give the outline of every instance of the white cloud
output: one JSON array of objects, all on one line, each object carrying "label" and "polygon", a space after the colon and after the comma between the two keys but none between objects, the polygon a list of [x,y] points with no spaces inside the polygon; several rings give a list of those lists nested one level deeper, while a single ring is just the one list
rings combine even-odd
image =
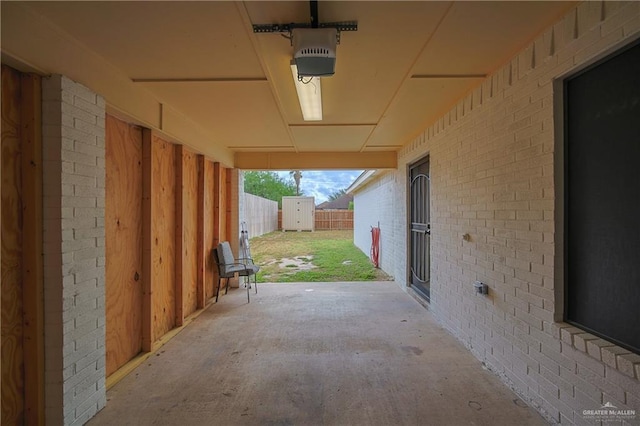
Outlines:
[{"label": "white cloud", "polygon": [[[301,191],[307,196],[314,196],[316,205],[327,200],[331,194],[339,190],[348,188],[355,179],[361,174],[362,170],[319,171],[302,170],[302,178],[300,182]],[[292,179],[288,171],[281,171],[277,174],[285,179]]]}]

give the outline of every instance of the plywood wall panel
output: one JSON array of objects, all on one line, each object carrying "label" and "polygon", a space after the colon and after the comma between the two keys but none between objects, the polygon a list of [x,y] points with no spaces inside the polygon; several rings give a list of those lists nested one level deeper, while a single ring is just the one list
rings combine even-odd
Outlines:
[{"label": "plywood wall panel", "polygon": [[22,186],[20,128],[21,124],[20,107],[20,74],[8,67],[2,66],[2,130],[1,147],[2,151],[1,182],[1,201],[2,205],[1,220],[1,278],[2,282],[1,291],[1,359],[1,384],[2,424],[22,424],[24,420],[24,380],[23,371],[24,353],[23,349],[22,254],[22,219],[21,215],[22,203],[21,184]]},{"label": "plywood wall panel", "polygon": [[151,150],[151,178],[152,182],[151,199],[151,210],[152,214],[151,233],[152,256],[151,263],[151,279],[153,283],[152,301],[153,341],[155,341],[175,327],[175,260],[176,256],[175,245],[176,218],[175,207],[176,188],[175,183],[175,149],[173,144],[153,135]]},{"label": "plywood wall panel", "polygon": [[22,183],[23,205],[22,211],[23,229],[22,241],[23,261],[23,327],[25,399],[25,424],[44,425],[44,289],[44,270],[42,253],[43,235],[43,216],[42,133],[42,90],[41,77],[33,74],[21,74],[21,117]]},{"label": "plywood wall panel", "polygon": [[107,115],[106,122],[106,163],[105,222],[106,244],[106,363],[107,376],[111,374],[139,353],[142,347],[142,299],[143,295],[142,252],[142,129]]},{"label": "plywood wall panel", "polygon": [[203,155],[197,155],[198,174],[197,197],[197,308],[201,309],[205,307],[205,291],[204,287],[205,265],[205,258],[204,254],[205,246],[204,242],[205,238],[204,233],[204,200],[205,194],[204,171],[205,159]]},{"label": "plywood wall panel", "polygon": [[210,161],[205,159],[204,168],[204,238],[205,272],[204,276],[205,298],[207,301],[215,295],[214,279],[217,283],[217,276],[214,276],[214,273],[218,273],[213,261],[213,257],[211,253],[214,246],[214,199],[215,195],[214,186],[214,164]]},{"label": "plywood wall panel", "polygon": [[234,207],[234,200],[233,196],[234,192],[233,183],[232,184],[233,178],[234,170],[230,168],[225,168],[225,176],[226,182],[225,191],[226,203],[225,230],[227,238],[235,249],[237,251],[239,247],[239,223],[235,222],[235,228],[232,223],[238,216],[234,217],[233,210],[237,208],[237,198],[235,199],[236,205]]},{"label": "plywood wall panel", "polygon": [[153,132],[145,127],[142,131],[143,152],[142,157],[142,213],[143,217],[142,224],[142,258],[143,276],[142,285],[143,289],[142,312],[142,351],[149,352],[153,349],[154,337],[153,304],[152,297],[154,297],[153,287],[154,283],[152,282],[153,272],[152,260],[154,256],[155,246],[152,236],[152,179],[153,171],[152,162]]},{"label": "plywood wall panel", "polygon": [[183,145],[175,145],[175,152],[176,157],[175,162],[175,183],[176,187],[175,200],[175,217],[176,225],[174,237],[176,258],[175,259],[175,268],[174,272],[175,280],[174,285],[175,297],[174,301],[175,307],[175,326],[178,327],[182,326],[184,321],[184,287],[183,283],[184,279],[183,270],[183,245],[184,241],[183,226],[183,212],[184,214],[183,203],[184,191],[182,190],[183,182],[184,162],[182,161],[184,149]]},{"label": "plywood wall panel", "polygon": [[230,197],[228,177],[229,169],[220,166],[220,174],[218,178],[220,179],[220,222],[219,235],[220,241],[230,241],[228,233],[229,227],[229,219]]},{"label": "plywood wall panel", "polygon": [[182,158],[183,165],[182,182],[182,209],[183,207],[182,220],[183,239],[182,250],[183,298],[184,317],[186,317],[197,310],[197,255],[198,251],[197,247],[198,235],[198,168],[197,155],[184,148]]},{"label": "plywood wall panel", "polygon": [[213,166],[214,172],[213,170],[214,177],[213,182],[214,190],[213,188],[214,196],[213,202],[214,204],[214,217],[213,224],[214,246],[216,246],[222,241],[220,237],[221,204],[221,192],[223,188],[220,177],[221,177],[221,167],[220,163],[216,162]]}]

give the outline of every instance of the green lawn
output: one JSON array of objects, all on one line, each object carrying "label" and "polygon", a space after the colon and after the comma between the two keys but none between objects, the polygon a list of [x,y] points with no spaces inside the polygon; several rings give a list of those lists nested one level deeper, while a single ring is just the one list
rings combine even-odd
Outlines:
[{"label": "green lawn", "polygon": [[250,239],[251,250],[254,261],[262,268],[257,277],[258,282],[323,282],[389,280],[388,276],[378,269],[374,268],[368,257],[353,244],[353,231],[343,231],[287,232],[279,231]]}]

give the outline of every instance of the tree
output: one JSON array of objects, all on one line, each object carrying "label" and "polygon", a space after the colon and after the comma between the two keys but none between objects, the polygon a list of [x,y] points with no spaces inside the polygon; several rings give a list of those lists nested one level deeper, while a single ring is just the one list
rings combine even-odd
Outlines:
[{"label": "tree", "polygon": [[302,195],[300,191],[300,181],[302,177],[302,174],[300,170],[293,170],[295,171],[290,171],[290,174],[293,178],[295,182],[296,194],[297,196]]},{"label": "tree", "polygon": [[296,186],[290,181],[286,181],[274,172],[262,171],[248,171],[244,173],[244,188],[245,192],[278,202],[279,208],[281,208],[282,200],[282,196],[292,196],[297,194]]},{"label": "tree", "polygon": [[332,201],[336,200],[346,194],[346,189],[342,189],[335,191],[328,196],[328,201]]}]

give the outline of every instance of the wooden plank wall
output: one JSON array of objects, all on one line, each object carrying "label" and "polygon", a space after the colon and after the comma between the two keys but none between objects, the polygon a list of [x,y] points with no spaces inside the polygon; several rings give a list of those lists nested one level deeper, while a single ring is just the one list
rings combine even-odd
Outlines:
[{"label": "wooden plank wall", "polygon": [[1,297],[2,301],[1,315],[2,335],[1,391],[2,423],[44,425],[44,328],[42,242],[42,150],[41,127],[41,80],[39,76],[24,74],[3,65],[2,70],[2,195],[2,213],[1,217],[2,235]]},{"label": "wooden plank wall", "polygon": [[202,309],[205,305],[205,270],[204,270],[206,261],[204,252],[205,250],[205,223],[204,218],[205,196],[205,159],[203,155],[197,155],[197,162],[198,173],[197,178],[197,225],[198,229],[197,236],[197,283],[198,281],[196,298],[197,304],[197,309]]},{"label": "wooden plank wall", "polygon": [[[228,241],[228,235],[230,235],[230,216],[227,211],[230,207],[230,199],[231,189],[228,180],[230,176],[230,171],[216,162],[213,165],[213,173],[214,177],[213,182],[214,203],[213,208],[213,214],[214,218],[213,223],[213,246],[216,247],[221,241]],[[213,276],[216,289],[217,287],[217,269]]]},{"label": "wooden plank wall", "polygon": [[231,210],[231,189],[229,180],[231,170],[220,166],[220,174],[221,188],[219,196],[220,198],[220,233],[219,237],[221,241],[230,241],[234,247],[234,243],[230,240],[231,218],[230,212]]},{"label": "wooden plank wall", "polygon": [[183,218],[183,182],[184,160],[183,162],[184,147],[178,144],[175,148],[175,186],[176,190],[175,195],[175,232],[174,236],[175,240],[175,269],[174,273],[175,279],[174,285],[175,289],[175,297],[174,301],[175,307],[175,326],[179,327],[183,325],[184,319],[184,296],[185,292],[183,274],[183,245],[184,241]]},{"label": "wooden plank wall", "polygon": [[20,130],[21,126],[20,93],[20,74],[14,70],[2,66],[2,170],[1,201],[2,205],[1,240],[1,273],[2,285],[1,289],[2,381],[2,424],[24,424],[24,377],[23,373],[24,351],[23,343],[22,244],[22,187]]},{"label": "wooden plank wall", "polygon": [[142,350],[142,305],[143,301],[142,264],[142,129],[107,115],[106,120],[106,173],[105,206],[106,258],[105,270],[106,274],[106,373],[110,375],[135,356]]},{"label": "wooden plank wall", "polygon": [[134,126],[113,117],[107,117],[107,180],[106,205],[107,277],[107,373],[112,374],[139,353],[153,350],[164,335],[183,324],[187,318],[210,302],[214,294],[214,268],[210,253],[216,242],[227,238],[231,217],[230,189],[229,180],[231,171],[182,146],[166,140],[153,131]]},{"label": "wooden plank wall", "polygon": [[152,284],[151,299],[152,331],[151,342],[154,342],[176,326],[176,296],[175,285],[176,251],[174,235],[176,231],[176,150],[173,144],[153,134],[151,141],[151,210],[150,215],[152,252],[150,278]]},{"label": "wooden plank wall", "polygon": [[213,182],[214,190],[214,218],[213,222],[214,232],[214,247],[222,241],[224,241],[224,231],[220,228],[225,228],[221,224],[221,220],[224,216],[223,207],[222,193],[224,188],[221,171],[222,168],[220,164],[216,162],[213,166],[214,170],[213,172],[214,178]]},{"label": "wooden plank wall", "polygon": [[214,163],[206,159],[204,162],[204,219],[204,246],[205,270],[204,274],[205,296],[205,300],[209,300],[215,295],[214,290],[214,280],[217,284],[217,267],[214,265],[211,253],[214,246],[214,202],[215,196],[214,187]]},{"label": "wooden plank wall", "polygon": [[202,284],[198,282],[197,258],[198,248],[198,162],[197,155],[189,150],[185,149],[182,154],[182,163],[183,167],[182,178],[182,257],[183,313],[185,318],[197,310],[197,301],[198,287]]},{"label": "wooden plank wall", "polygon": [[[178,306],[182,307],[181,318],[190,315],[213,297],[215,276],[210,254],[216,242],[228,239],[232,215],[230,170],[161,138],[149,130],[137,127],[107,116],[105,219],[106,234],[107,374],[111,374],[141,351],[150,351],[158,340],[178,325]],[[21,74],[3,66],[2,71],[2,355],[2,423],[44,424],[44,369],[42,283],[41,238],[41,199],[40,78]],[[176,289],[178,263],[181,267],[181,287]],[[180,232],[182,249],[178,250],[175,236]],[[184,298],[179,304],[177,289]]]}]

